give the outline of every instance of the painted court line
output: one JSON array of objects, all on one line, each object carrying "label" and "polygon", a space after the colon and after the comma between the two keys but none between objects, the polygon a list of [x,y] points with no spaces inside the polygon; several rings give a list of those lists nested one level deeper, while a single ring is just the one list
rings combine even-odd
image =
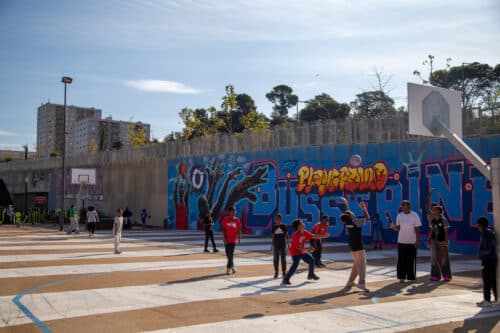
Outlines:
[{"label": "painted court line", "polygon": [[[261,295],[277,292],[304,291],[310,290],[336,288],[344,286],[350,273],[347,269],[339,271],[322,271],[320,280],[313,282],[306,282],[306,272],[298,273],[293,279],[294,284],[288,287],[279,286],[281,280],[272,278],[271,274],[265,276],[238,278],[236,274],[228,278],[205,280],[191,282],[171,283],[137,286],[58,292],[30,294],[26,291],[23,302],[35,316],[44,321],[57,319],[149,308],[198,301]],[[10,302],[11,296],[0,297],[0,313],[7,313],[11,309]],[[385,281],[394,279],[386,276],[372,276],[368,276],[370,282]],[[29,322],[29,318],[21,317],[11,319],[11,323],[20,324]],[[123,271],[136,271],[141,269],[124,269]],[[57,281],[50,284],[56,285]],[[86,277],[78,277],[79,280]],[[50,308],[47,304],[51,304]]]},{"label": "painted court line", "polygon": [[[265,333],[288,332],[317,332],[321,333],[342,332],[395,332],[449,322],[451,318],[455,321],[462,320],[475,316],[481,311],[475,304],[479,294],[469,292],[452,296],[433,297],[431,302],[427,299],[420,299],[346,307],[339,307],[334,309],[304,312],[297,314],[276,315],[270,316],[257,316],[251,319],[232,320],[220,322],[151,331],[147,333],[195,333],[199,332],[214,333],[235,331],[243,333],[261,332]],[[499,316],[500,308],[492,308],[485,311],[483,317],[494,316]],[[393,320],[397,317],[397,321]]]}]

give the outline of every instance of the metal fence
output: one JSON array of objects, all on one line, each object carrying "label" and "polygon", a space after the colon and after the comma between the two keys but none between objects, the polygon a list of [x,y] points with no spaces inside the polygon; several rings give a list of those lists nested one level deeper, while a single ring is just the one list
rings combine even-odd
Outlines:
[{"label": "metal fence", "polygon": [[[355,119],[349,118],[343,121],[327,120],[300,124],[295,126],[270,130],[244,132],[230,135],[215,135],[189,140],[152,144],[140,148],[88,153],[79,155],[71,155],[66,157],[66,163],[69,167],[102,166],[114,164],[144,163],[152,160],[213,154],[219,154],[265,150],[274,150],[284,148],[300,146],[341,145],[395,142],[411,140],[424,141],[430,138],[408,135],[408,116],[404,114],[400,116],[380,119]],[[22,160],[16,160],[5,163],[0,163],[0,172],[30,170],[50,169],[60,167],[61,159],[57,158],[34,159],[26,161]],[[464,123],[463,137],[496,134],[500,133],[496,128],[491,126],[478,128],[478,122]],[[485,122],[479,122],[482,126]]]}]

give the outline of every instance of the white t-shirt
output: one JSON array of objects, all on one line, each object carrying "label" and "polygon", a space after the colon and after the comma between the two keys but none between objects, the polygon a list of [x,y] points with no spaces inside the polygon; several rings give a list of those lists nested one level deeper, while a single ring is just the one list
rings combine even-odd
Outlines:
[{"label": "white t-shirt", "polygon": [[93,223],[91,222],[97,222],[98,215],[96,211],[94,210],[92,211],[88,211],[87,214],[87,222]]},{"label": "white t-shirt", "polygon": [[121,235],[122,231],[123,223],[123,218],[121,215],[120,217],[116,216],[114,219],[113,232],[114,235],[116,229],[116,231],[117,235]]},{"label": "white t-shirt", "polygon": [[411,212],[407,214],[400,212],[397,216],[396,222],[396,226],[400,226],[400,230],[398,234],[398,243],[403,244],[414,244],[416,240],[416,236],[415,227],[421,227],[421,222],[419,216],[413,211],[409,211]]}]

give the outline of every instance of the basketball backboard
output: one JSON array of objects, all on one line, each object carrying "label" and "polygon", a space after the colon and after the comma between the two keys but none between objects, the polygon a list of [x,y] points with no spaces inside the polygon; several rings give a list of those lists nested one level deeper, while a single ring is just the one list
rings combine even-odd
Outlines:
[{"label": "basketball backboard", "polygon": [[71,171],[71,184],[75,184],[96,185],[96,170],[91,168],[84,168],[86,169],[78,168],[72,168]]},{"label": "basketball backboard", "polygon": [[409,134],[427,136],[436,136],[445,137],[434,126],[434,119],[438,119],[454,133],[460,137],[462,136],[462,122],[461,93],[453,90],[418,84],[408,83],[408,100],[409,122]]}]

